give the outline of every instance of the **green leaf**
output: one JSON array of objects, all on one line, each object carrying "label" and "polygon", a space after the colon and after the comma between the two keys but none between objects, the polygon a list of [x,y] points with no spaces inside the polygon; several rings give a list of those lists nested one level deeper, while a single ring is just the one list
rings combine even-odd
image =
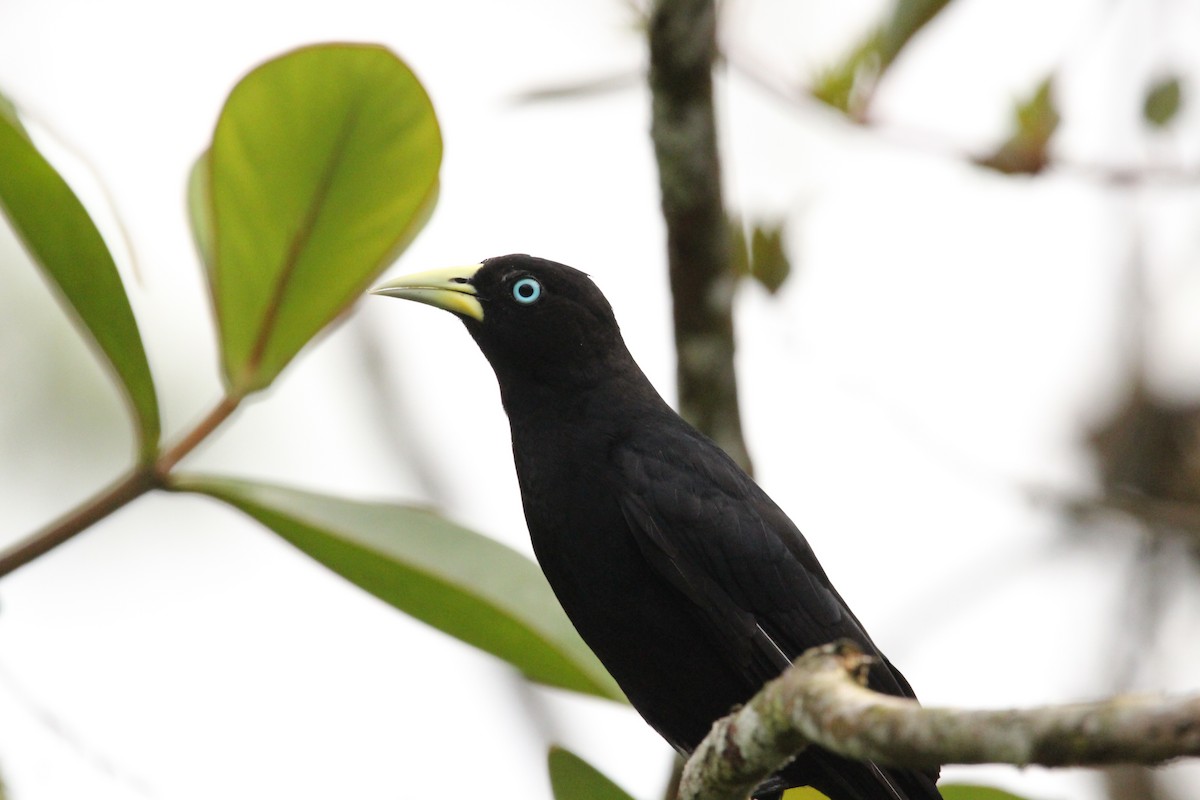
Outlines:
[{"label": "green leaf", "polygon": [[206,494],[237,507],[316,560],[391,605],[459,639],[509,662],[533,681],[615,700],[624,700],[619,688],[578,636],[535,563],[502,544],[454,524],[426,509],[387,504],[359,502],[270,485],[229,479],[187,476],[175,478],[172,488]]},{"label": "green leaf", "polygon": [[880,27],[871,31],[841,60],[821,71],[814,80],[810,92],[814,98],[842,112],[853,119],[859,119],[881,75],[880,42],[883,34]]},{"label": "green leaf", "polygon": [[1017,133],[1029,139],[1047,141],[1056,129],[1060,120],[1054,100],[1052,77],[1048,76],[1039,83],[1034,92],[1028,99],[1017,103],[1015,110],[1015,117]]},{"label": "green leaf", "polygon": [[1046,77],[1030,97],[1016,104],[1014,110],[1014,128],[1008,139],[993,153],[975,160],[977,164],[1006,174],[1038,174],[1045,168],[1049,162],[1048,145],[1060,122],[1060,118],[1054,97],[1052,77]]},{"label": "green leaf", "polygon": [[147,461],[155,457],[160,433],[160,419],[153,379],[133,313],[114,260],[96,226],[71,188],[34,146],[6,100],[0,107],[0,209],[8,218],[17,236],[102,354],[118,380],[137,422],[139,459]]},{"label": "green leaf", "polygon": [[1176,117],[1181,107],[1182,97],[1181,83],[1178,76],[1172,75],[1160,79],[1149,87],[1144,98],[1143,111],[1143,118],[1151,125],[1156,128],[1164,128],[1171,124]]},{"label": "green leaf", "polygon": [[882,69],[889,67],[912,38],[939,14],[949,4],[949,0],[897,0],[890,17],[883,27],[879,42]]},{"label": "green leaf", "polygon": [[791,273],[791,263],[784,249],[783,242],[784,223],[763,224],[755,224],[752,233],[750,248],[750,271],[754,278],[773,295],[778,291]]},{"label": "green leaf", "polygon": [[876,86],[909,42],[949,4],[949,0],[896,0],[887,19],[869,30],[840,61],[825,69],[817,76],[810,91],[815,98],[843,112],[853,119],[861,119]]},{"label": "green leaf", "polygon": [[197,251],[205,268],[210,285],[213,285],[214,277],[212,269],[213,257],[213,241],[214,237],[211,205],[209,199],[211,192],[209,154],[206,150],[195,162],[189,174],[187,186],[187,203],[190,223]]},{"label": "green leaf", "polygon": [[548,766],[554,800],[634,800],[631,796],[598,770],[573,753],[563,748],[555,746],[550,748],[548,756]]},{"label": "green leaf", "polygon": [[29,138],[20,120],[15,107],[3,94],[0,94],[0,118],[7,121],[27,138]]},{"label": "green leaf", "polygon": [[783,245],[784,222],[752,222],[749,241],[743,223],[739,218],[731,216],[728,221],[730,235],[731,269],[738,278],[749,276],[757,281],[773,295],[778,291],[791,273],[791,264]]},{"label": "green leaf", "polygon": [[940,784],[938,788],[942,795],[944,800],[1027,800],[1029,799],[995,788],[984,786],[964,784]]},{"label": "green leaf", "polygon": [[442,143],[432,104],[418,80],[400,59],[383,47],[364,45],[322,45],[299,49],[257,67],[234,88],[221,113],[211,144],[191,182],[191,216],[200,253],[205,255],[219,332],[224,377],[231,394],[238,397],[269,385],[295,354],[315,335],[354,302],[425,224],[436,200]]}]

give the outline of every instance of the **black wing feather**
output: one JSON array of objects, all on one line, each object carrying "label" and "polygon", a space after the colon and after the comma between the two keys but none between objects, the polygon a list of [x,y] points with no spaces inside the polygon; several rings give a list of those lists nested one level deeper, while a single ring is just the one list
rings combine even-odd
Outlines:
[{"label": "black wing feather", "polygon": [[[757,664],[756,682],[762,683],[777,675],[791,660],[810,647],[846,636],[877,653],[867,634],[831,584],[805,539],[791,521],[745,473],[709,440],[690,430],[657,430],[650,448],[626,444],[615,452],[624,492],[620,496],[621,508],[642,552],[660,574],[704,610],[731,652],[742,654],[741,662]],[[889,687],[892,693],[907,694],[897,686]],[[746,651],[758,651],[752,658]]]},{"label": "black wing feather", "polygon": [[[884,658],[831,583],[804,537],[782,510],[720,449],[690,427],[666,425],[613,447],[621,511],[641,553],[654,570],[690,600],[708,622],[720,651],[750,678],[752,685],[761,685],[775,677],[806,649],[840,638],[851,638],[879,659],[870,672],[869,683],[875,690],[913,698],[913,691],[901,674]],[[936,774],[881,769],[876,764],[851,762],[819,748],[809,748],[778,779],[765,785],[767,798],[793,774],[846,800],[871,800],[940,797],[934,785]]]}]

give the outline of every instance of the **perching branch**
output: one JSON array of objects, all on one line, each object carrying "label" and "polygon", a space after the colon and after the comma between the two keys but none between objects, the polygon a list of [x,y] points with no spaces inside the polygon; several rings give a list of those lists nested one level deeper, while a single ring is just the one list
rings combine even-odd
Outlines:
[{"label": "perching branch", "polygon": [[1200,756],[1200,697],[1120,696],[1094,703],[987,711],[921,707],[917,702],[873,692],[862,685],[871,658],[846,641],[811,649],[737,712],[718,721],[686,765],[679,800],[743,800],[754,787],[810,742],[853,758],[894,766],[929,768],[942,764],[1006,763],[1015,765],[1094,766],[1122,763],[1156,764],[1184,756]]},{"label": "perching branch", "polygon": [[714,111],[712,68],[717,57],[716,16],[713,0],[656,0],[649,21],[650,70],[649,81],[652,94],[652,135],[659,172],[663,214],[666,222],[670,284],[672,295],[680,413],[746,467],[750,464],[739,415],[735,372],[732,306],[734,283],[728,227],[722,197]]}]

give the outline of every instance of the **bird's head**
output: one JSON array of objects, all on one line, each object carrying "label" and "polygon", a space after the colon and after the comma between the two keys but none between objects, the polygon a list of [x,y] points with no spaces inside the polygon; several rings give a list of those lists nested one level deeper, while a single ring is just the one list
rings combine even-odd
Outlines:
[{"label": "bird's head", "polygon": [[475,265],[429,271],[402,277],[377,287],[372,293],[422,302],[458,315],[494,369],[501,383],[532,380],[549,384],[595,379],[608,367],[629,358],[611,307],[604,296],[585,273],[552,261],[519,254],[496,257]]}]

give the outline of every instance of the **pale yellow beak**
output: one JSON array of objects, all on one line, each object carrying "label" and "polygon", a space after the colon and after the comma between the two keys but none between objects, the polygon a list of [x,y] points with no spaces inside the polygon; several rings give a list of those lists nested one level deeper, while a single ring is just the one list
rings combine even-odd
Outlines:
[{"label": "pale yellow beak", "polygon": [[469,282],[482,264],[474,264],[465,266],[431,270],[400,277],[372,289],[370,293],[410,300],[426,304],[482,322],[484,317],[483,307],[476,297],[476,288]]}]

